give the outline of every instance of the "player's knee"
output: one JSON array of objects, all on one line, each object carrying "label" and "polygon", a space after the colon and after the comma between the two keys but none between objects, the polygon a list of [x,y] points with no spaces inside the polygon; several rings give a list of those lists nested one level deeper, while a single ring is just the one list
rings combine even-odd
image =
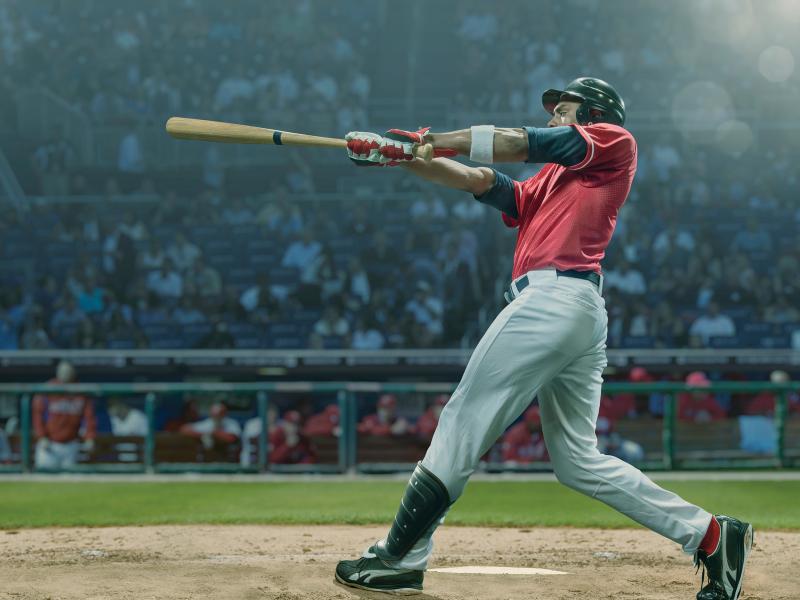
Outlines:
[{"label": "player's knee", "polygon": [[564,457],[557,459],[551,457],[554,473],[559,483],[577,491],[584,493],[591,493],[591,491],[596,484],[597,478],[591,469],[586,467],[590,462],[591,457]]}]

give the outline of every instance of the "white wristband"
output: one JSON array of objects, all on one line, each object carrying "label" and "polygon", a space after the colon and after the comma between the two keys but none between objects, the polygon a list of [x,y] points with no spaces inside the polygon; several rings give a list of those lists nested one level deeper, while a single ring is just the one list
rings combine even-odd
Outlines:
[{"label": "white wristband", "polygon": [[493,164],[493,153],[495,125],[479,125],[471,127],[471,136],[470,159],[471,161],[487,164]]}]

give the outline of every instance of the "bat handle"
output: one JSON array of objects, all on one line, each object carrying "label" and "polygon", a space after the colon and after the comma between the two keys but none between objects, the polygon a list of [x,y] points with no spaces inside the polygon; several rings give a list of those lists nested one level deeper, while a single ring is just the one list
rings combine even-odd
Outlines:
[{"label": "bat handle", "polygon": [[426,162],[430,162],[433,157],[434,153],[434,149],[432,144],[428,143],[423,145],[416,145],[413,150],[413,154],[418,158],[422,159]]}]

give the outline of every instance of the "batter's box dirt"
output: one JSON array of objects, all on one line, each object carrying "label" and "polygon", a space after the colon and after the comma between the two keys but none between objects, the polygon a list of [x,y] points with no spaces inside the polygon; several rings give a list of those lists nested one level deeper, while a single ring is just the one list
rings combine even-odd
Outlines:
[{"label": "batter's box dirt", "polygon": [[[338,559],[352,558],[385,533],[385,527],[327,526],[150,526],[118,528],[73,528],[19,530],[14,536],[0,532],[0,600],[192,600],[200,598],[219,600],[329,600],[386,599],[387,596],[347,588],[333,583],[333,569]],[[427,573],[424,594],[416,598],[511,600],[607,599],[692,600],[701,583],[690,561],[675,545],[645,530],[531,529],[494,529],[445,526],[436,533],[433,567],[472,566],[530,567],[564,572],[568,575],[532,575]],[[746,575],[742,600],[796,600],[800,569],[800,533],[759,532]]]}]

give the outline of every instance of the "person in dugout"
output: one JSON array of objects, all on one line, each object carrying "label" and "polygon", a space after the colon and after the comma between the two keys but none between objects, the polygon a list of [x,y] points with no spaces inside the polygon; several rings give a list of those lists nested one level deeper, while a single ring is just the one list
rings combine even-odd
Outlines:
[{"label": "person in dugout", "polygon": [[416,432],[419,438],[430,441],[432,438],[439,420],[440,415],[449,398],[449,394],[438,394],[428,408],[418,419],[416,425]]},{"label": "person in dugout", "polygon": [[[743,413],[747,415],[759,415],[772,417],[775,414],[777,394],[773,391],[765,390],[754,396],[748,403]],[[789,414],[800,414],[800,392],[796,391],[789,391],[787,394],[787,408]],[[791,379],[788,373],[782,370],[775,370],[770,373],[770,382],[776,384],[784,384],[790,381]]]},{"label": "person in dugout", "polygon": [[[694,422],[698,423],[721,420],[726,418],[727,414],[710,392],[698,391],[685,392],[678,395],[678,420],[686,422]],[[703,372],[696,371],[689,374],[684,381],[687,385],[700,388],[709,386],[711,382]]]},{"label": "person in dugout", "polygon": [[276,430],[269,437],[270,445],[272,449],[269,455],[269,462],[276,464],[308,464],[316,462],[316,455],[307,438],[302,432],[302,418],[299,412],[295,410],[288,410],[280,421]]},{"label": "person in dugout", "polygon": [[237,421],[227,416],[227,408],[221,401],[210,406],[209,417],[203,420],[181,426],[180,433],[200,440],[206,450],[211,450],[216,444],[225,445],[233,444],[238,441],[241,435],[241,427]]},{"label": "person in dugout", "polygon": [[315,414],[308,418],[302,430],[303,435],[309,438],[314,437],[339,437],[341,433],[340,420],[340,413],[338,404],[329,404],[319,413]]},{"label": "person in dugout", "polygon": [[[55,394],[38,394],[33,398],[32,413],[35,441],[35,464],[37,469],[48,470],[71,469],[76,463],[80,452],[90,453],[94,450],[96,433],[96,419],[92,401],[84,395],[71,393],[57,393]],[[58,363],[55,377],[47,383],[62,385],[77,382],[75,368],[67,361],[63,360]]]},{"label": "person in dugout", "polygon": [[365,416],[357,426],[358,433],[362,435],[381,436],[396,436],[413,433],[413,427],[406,419],[397,415],[397,398],[392,394],[382,394],[378,400],[376,413]]},{"label": "person in dugout", "polygon": [[540,411],[539,406],[531,406],[524,414],[523,420],[510,428],[503,437],[502,446],[503,461],[516,464],[527,464],[533,462],[548,462],[549,458],[542,431]]}]

